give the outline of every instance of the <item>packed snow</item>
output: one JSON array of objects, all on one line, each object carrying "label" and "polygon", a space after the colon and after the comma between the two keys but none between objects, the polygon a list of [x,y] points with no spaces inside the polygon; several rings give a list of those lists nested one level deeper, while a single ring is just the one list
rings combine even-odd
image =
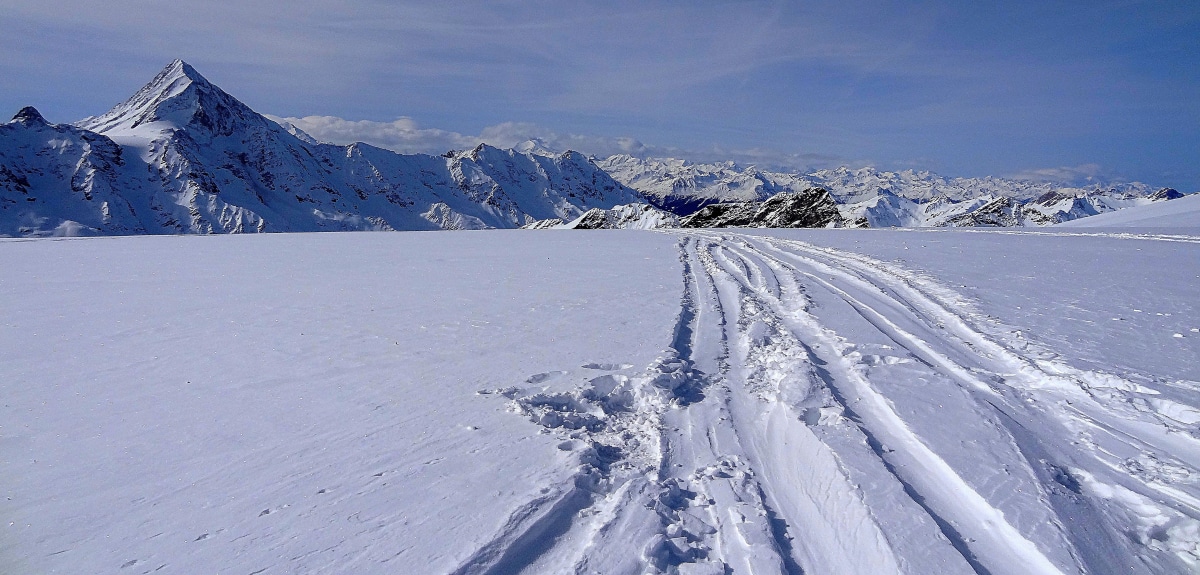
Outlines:
[{"label": "packed snow", "polygon": [[1200,569],[1200,321],[1193,291],[1200,279],[1200,228],[1163,234],[1116,231],[845,230],[487,231],[448,233],[349,233],[1,240],[0,395],[1,572],[26,573],[701,573],[1186,573]]}]

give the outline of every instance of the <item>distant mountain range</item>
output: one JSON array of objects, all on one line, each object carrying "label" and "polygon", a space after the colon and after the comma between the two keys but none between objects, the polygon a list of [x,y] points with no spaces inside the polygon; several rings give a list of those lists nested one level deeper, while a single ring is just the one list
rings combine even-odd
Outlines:
[{"label": "distant mountain range", "polygon": [[1047,225],[1156,201],[1181,197],[1181,193],[1169,188],[1153,188],[1143,183],[1130,183],[1079,187],[1001,178],[945,178],[927,171],[881,171],[874,168],[820,170],[806,173],[771,172],[729,163],[697,164],[676,160],[645,160],[619,154],[596,163],[620,182],[637,190],[654,206],[685,215],[713,202],[760,202],[779,193],[794,193],[813,188],[828,190],[838,205],[844,225],[858,227],[1006,226]]},{"label": "distant mountain range", "polygon": [[[677,160],[646,160],[621,155],[597,160],[576,152],[551,153],[530,145],[509,151],[484,145],[443,155],[401,154],[359,143],[343,146],[319,143],[296,127],[267,119],[211,83],[189,65],[177,59],[133,96],[104,114],[71,124],[50,124],[31,106],[0,127],[0,236],[275,232],[341,230],[406,230],[574,227],[667,227],[680,225],[825,226],[1045,225],[1180,196],[1178,192],[1136,184],[1075,188],[996,178],[948,179],[926,172],[883,172],[871,168],[826,170],[803,174],[769,172],[731,164],[693,164]],[[691,217],[710,204],[739,203],[706,211],[740,215],[713,220]],[[819,209],[820,214],[798,216],[798,210]],[[762,203],[780,193],[789,193],[768,205]]]}]

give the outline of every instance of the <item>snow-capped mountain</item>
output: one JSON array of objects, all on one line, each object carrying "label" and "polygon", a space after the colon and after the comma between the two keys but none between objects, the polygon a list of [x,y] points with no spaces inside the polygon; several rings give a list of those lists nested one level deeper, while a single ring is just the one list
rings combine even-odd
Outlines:
[{"label": "snow-capped mountain", "polygon": [[830,191],[847,225],[860,227],[1002,226],[1051,224],[1181,196],[1171,189],[1157,190],[1143,183],[1095,184],[1083,187],[1001,178],[946,178],[927,171],[883,171],[868,167],[855,169],[845,167],[802,173],[771,172],[732,163],[696,164],[674,159],[640,159],[625,155],[616,155],[596,162],[618,181],[642,193],[652,204],[687,215],[711,203],[757,201],[781,193],[793,193],[816,187]]},{"label": "snow-capped mountain", "polygon": [[470,229],[561,226],[670,227],[709,204],[761,202],[781,194],[802,194],[813,188],[828,190],[840,213],[840,218],[806,217],[799,219],[859,227],[978,226],[1047,225],[1176,197],[1178,192],[1135,183],[1082,188],[999,178],[946,178],[927,172],[840,168],[803,173],[772,172],[730,163],[696,164],[674,159],[646,160],[620,155],[596,161],[576,152],[553,153],[536,140],[507,151],[485,145],[440,156],[401,154],[359,143],[343,146],[320,143],[295,126],[268,120],[207,80],[188,64],[176,60],[133,96],[104,114],[72,124],[50,124],[34,108],[25,108],[0,129],[0,235],[41,235],[264,232],[271,231]]},{"label": "snow-capped mountain", "polygon": [[617,180],[641,193],[651,204],[684,216],[689,215],[707,204],[723,202],[749,202],[760,201],[782,192],[798,192],[814,187],[813,183],[796,174],[765,172],[752,167],[740,167],[731,162],[710,164],[692,163],[677,159],[640,159],[625,155],[615,155],[605,159],[597,160],[597,164]]},{"label": "snow-capped mountain", "polygon": [[71,125],[49,124],[31,107],[0,128],[0,235],[171,233],[216,233],[270,231],[511,228],[546,218],[572,219],[595,207],[605,208],[641,201],[636,192],[614,181],[588,158],[572,151],[550,156],[483,146],[442,156],[404,155],[363,144],[340,146],[318,143],[295,128],[277,125],[209,82],[192,67],[177,59],[128,100],[104,114]]},{"label": "snow-capped mountain", "polygon": [[109,137],[68,125],[50,125],[33,107],[25,107],[8,123],[0,126],[0,235],[32,235],[43,234],[76,235],[85,230],[102,230],[115,234],[143,233],[147,230],[142,217],[150,213],[141,202],[146,186],[145,177],[130,165],[128,154]]}]

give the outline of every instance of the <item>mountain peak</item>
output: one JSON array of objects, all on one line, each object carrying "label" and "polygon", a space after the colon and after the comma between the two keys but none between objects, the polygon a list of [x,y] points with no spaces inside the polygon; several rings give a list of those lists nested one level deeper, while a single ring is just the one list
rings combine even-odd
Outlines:
[{"label": "mountain peak", "polygon": [[194,83],[211,86],[207,79],[202,75],[193,67],[181,59],[175,59],[160,71],[156,76],[145,88],[156,87],[160,90],[167,89],[173,84],[178,83]]},{"label": "mountain peak", "polygon": [[45,124],[47,123],[43,116],[39,113],[37,109],[32,106],[28,106],[21,109],[12,119],[13,122],[18,122],[26,125],[33,124]]},{"label": "mountain peak", "polygon": [[560,151],[553,148],[540,138],[531,138],[515,145],[512,149],[523,154],[530,154],[549,157],[554,157],[560,155]]},{"label": "mountain peak", "polygon": [[228,135],[236,131],[234,124],[242,120],[260,124],[266,121],[243,104],[211,83],[193,67],[182,60],[176,59],[166,66],[148,83],[129,99],[100,116],[86,119],[78,123],[80,127],[102,133],[135,129],[146,124],[159,123],[155,129],[200,128],[214,135]]}]

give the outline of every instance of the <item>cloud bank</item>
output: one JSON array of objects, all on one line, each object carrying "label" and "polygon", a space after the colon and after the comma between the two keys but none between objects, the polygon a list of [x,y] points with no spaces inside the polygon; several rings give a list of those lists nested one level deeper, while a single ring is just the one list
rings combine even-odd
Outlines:
[{"label": "cloud bank", "polygon": [[[764,169],[788,172],[804,172],[827,168],[872,166],[890,170],[927,169],[925,164],[905,162],[881,166],[864,159],[853,159],[818,153],[789,153],[765,148],[727,149],[716,146],[702,150],[650,145],[630,136],[608,137],[560,133],[529,122],[506,122],[486,127],[474,135],[434,128],[423,128],[412,118],[402,117],[390,122],[346,119],[330,116],[283,117],[268,115],[274,122],[293,125],[320,142],[344,145],[361,142],[404,154],[419,153],[435,155],[451,150],[467,150],[481,143],[497,147],[556,153],[572,150],[600,158],[621,154],[642,158],[676,158],[701,163],[731,162],[743,166],[753,165]],[[1004,174],[1003,178],[1068,185],[1083,185],[1126,180],[1109,173],[1099,164],[1089,163],[1075,166],[1032,168]]]},{"label": "cloud bank", "polygon": [[1046,168],[1029,169],[1007,175],[1008,178],[1041,182],[1064,183],[1080,185],[1084,185],[1112,179],[1099,164],[1092,163],[1075,166],[1065,166]]},{"label": "cloud bank", "polygon": [[764,148],[728,149],[716,146],[703,150],[685,149],[676,147],[649,145],[632,136],[610,137],[562,133],[528,122],[506,122],[485,127],[476,135],[420,126],[413,118],[402,117],[390,122],[345,119],[333,116],[284,117],[268,115],[275,122],[295,126],[318,141],[341,145],[360,142],[401,153],[441,154],[449,150],[471,149],[481,142],[497,147],[558,153],[571,150],[601,158],[623,153],[640,158],[678,158],[696,162],[732,162],[742,165],[755,165],[765,169],[796,171],[835,167],[848,164],[865,165],[869,162],[816,153],[789,153]]}]

